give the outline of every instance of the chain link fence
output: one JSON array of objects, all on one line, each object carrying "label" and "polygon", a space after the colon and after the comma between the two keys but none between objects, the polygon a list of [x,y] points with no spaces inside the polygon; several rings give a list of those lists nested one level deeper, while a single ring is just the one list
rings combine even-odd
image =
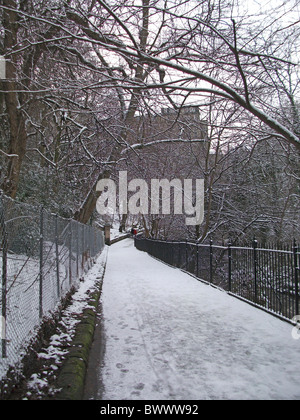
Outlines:
[{"label": "chain link fence", "polygon": [[102,231],[91,226],[81,224],[71,219],[64,219],[41,208],[17,202],[5,196],[0,196],[0,275],[1,279],[0,292],[1,297],[0,306],[0,336],[1,340],[0,359],[0,380],[6,373],[9,367],[14,366],[20,361],[26,352],[26,348],[41,324],[42,320],[55,313],[62,301],[69,292],[78,288],[82,275],[90,268],[91,261],[104,249],[104,235]]}]

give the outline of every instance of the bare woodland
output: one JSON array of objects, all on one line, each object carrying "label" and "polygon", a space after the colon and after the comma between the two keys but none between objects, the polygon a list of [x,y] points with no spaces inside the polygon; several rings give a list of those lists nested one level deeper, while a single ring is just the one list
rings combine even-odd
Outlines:
[{"label": "bare woodland", "polygon": [[[64,216],[72,217],[84,223],[92,222],[99,217],[95,211],[97,182],[103,178],[116,178],[119,170],[127,170],[132,178],[203,178],[205,182],[205,221],[197,228],[186,227],[180,217],[141,217],[138,221],[150,236],[173,239],[187,237],[203,242],[211,238],[217,241],[245,241],[255,236],[263,241],[288,241],[299,238],[299,162],[300,140],[299,82],[300,0],[272,1],[259,7],[256,3],[237,0],[15,0],[1,0],[0,7],[1,20],[0,53],[7,60],[7,74],[0,87],[0,187],[7,196],[26,202],[40,204]],[[199,110],[199,119],[187,119],[184,112],[190,108]]]}]

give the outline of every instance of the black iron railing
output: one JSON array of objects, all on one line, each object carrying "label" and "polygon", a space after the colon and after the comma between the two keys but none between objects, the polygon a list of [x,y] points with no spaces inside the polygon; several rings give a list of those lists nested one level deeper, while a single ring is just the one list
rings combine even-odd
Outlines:
[{"label": "black iron railing", "polygon": [[215,245],[211,242],[207,244],[198,244],[187,241],[163,241],[140,238],[135,238],[135,248],[146,252],[162,261],[186,271],[201,279],[219,287],[260,307],[286,318],[291,319],[300,313],[299,279],[300,255],[299,248],[295,242],[291,245],[278,248],[260,245],[255,239],[249,247],[232,246],[230,243],[226,246]]}]

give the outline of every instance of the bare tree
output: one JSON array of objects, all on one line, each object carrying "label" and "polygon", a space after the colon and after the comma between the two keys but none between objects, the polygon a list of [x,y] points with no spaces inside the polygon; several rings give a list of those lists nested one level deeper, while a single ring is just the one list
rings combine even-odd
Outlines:
[{"label": "bare tree", "polygon": [[[94,165],[88,193],[76,214],[77,220],[88,222],[95,207],[97,196],[95,189],[98,180],[111,175],[114,167],[124,156],[124,150],[132,149],[137,152],[148,143],[161,143],[170,139],[143,138],[132,144],[132,133],[134,129],[134,116],[158,111],[154,98],[164,105],[168,104],[176,111],[186,104],[200,105],[206,115],[214,110],[212,98],[219,103],[231,103],[233,107],[226,107],[231,131],[239,134],[243,120],[247,118],[247,130],[253,132],[248,138],[264,139],[271,135],[299,151],[299,115],[297,111],[298,80],[297,73],[299,58],[294,53],[298,46],[299,32],[296,24],[299,18],[291,13],[295,4],[291,1],[285,2],[268,15],[260,12],[250,15],[237,9],[235,3],[219,2],[172,0],[143,0],[141,4],[133,0],[126,2],[117,0],[109,3],[103,0],[89,1],[44,2],[32,1],[28,3],[6,0],[1,3],[5,36],[4,55],[10,59],[9,80],[4,88],[11,130],[11,147],[6,151],[8,155],[19,155],[10,161],[7,179],[11,185],[5,187],[6,192],[15,196],[20,169],[25,151],[26,139],[17,142],[13,139],[26,132],[24,109],[21,105],[27,103],[29,93],[36,96],[38,92],[51,93],[56,102],[54,113],[59,109],[58,93],[75,102],[88,91],[91,98],[94,93],[110,89],[118,100],[119,118],[115,120],[118,128],[114,130],[103,127],[112,142],[108,149],[108,156],[103,160],[90,145],[93,134],[82,136],[89,131],[84,121],[78,122],[72,113],[67,122],[78,129],[71,134]],[[45,51],[52,54],[58,73],[61,64],[74,66],[75,58],[82,71],[82,79],[71,78],[72,83],[66,82],[63,89],[59,89],[59,75],[51,80],[52,84],[36,83],[38,66]],[[233,124],[230,117],[233,108],[239,111],[241,119]],[[89,106],[96,118],[99,108]],[[283,115],[282,110],[289,102],[289,111]],[[17,74],[26,75],[21,84]],[[292,112],[293,120],[285,117]],[[222,143],[221,137],[218,145],[220,151]],[[15,169],[10,168],[14,163]]]}]

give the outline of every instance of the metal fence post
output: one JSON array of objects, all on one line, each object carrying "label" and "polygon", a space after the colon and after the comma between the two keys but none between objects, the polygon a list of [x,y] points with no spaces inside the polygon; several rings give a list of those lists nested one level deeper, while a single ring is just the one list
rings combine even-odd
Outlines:
[{"label": "metal fence post", "polygon": [[299,312],[299,283],[298,285],[299,278],[298,274],[300,269],[299,264],[299,257],[298,250],[299,252],[296,242],[296,240],[294,240],[293,250],[294,260],[294,269],[295,289],[295,315],[300,315]]},{"label": "metal fence post", "polygon": [[258,244],[256,239],[254,237],[253,242],[253,262],[254,280],[254,301],[256,304],[258,300],[257,297],[257,248]]},{"label": "metal fence post", "polygon": [[91,227],[91,258],[93,258],[95,254],[95,233],[93,229]]},{"label": "metal fence post", "polygon": [[2,353],[2,358],[7,358],[6,339],[6,324],[7,300],[6,302],[7,294],[7,262],[8,240],[8,236],[6,231],[5,233],[5,225],[3,219],[3,224],[1,220],[1,226],[3,230],[2,259],[2,302],[1,323],[1,327],[0,325],[1,331]]},{"label": "metal fence post", "polygon": [[85,255],[86,251],[85,246],[85,235],[86,225],[83,225],[82,240],[82,269],[84,272],[85,260]]},{"label": "metal fence post", "polygon": [[59,300],[60,298],[60,281],[59,262],[59,254],[58,239],[59,241],[58,234],[58,215],[56,215],[55,218],[55,239],[56,257],[56,266],[57,284],[57,296]]},{"label": "metal fence post", "polygon": [[196,259],[197,257],[196,271],[197,271],[196,275],[199,279],[199,244],[196,244]]},{"label": "metal fence post", "polygon": [[228,246],[228,291],[231,292],[232,286],[231,282],[232,280],[232,252],[231,245],[232,247],[231,241],[229,241]]},{"label": "metal fence post", "polygon": [[71,287],[72,281],[72,220],[70,220],[69,225],[69,284]]},{"label": "metal fence post", "polygon": [[77,229],[76,230],[76,267],[77,279],[79,276],[79,224],[77,221],[76,225]]},{"label": "metal fence post", "polygon": [[213,242],[211,238],[210,240],[210,247],[209,245],[210,253],[210,283],[213,283]]},{"label": "metal fence post", "polygon": [[188,271],[188,247],[187,243],[188,245],[188,241],[186,238],[185,245],[185,270]]},{"label": "metal fence post", "polygon": [[92,228],[93,227],[89,226],[89,258],[92,259],[93,255],[93,235]]},{"label": "metal fence post", "polygon": [[41,207],[40,212],[40,256],[39,254],[40,260],[39,281],[39,316],[41,320],[43,316],[43,250],[44,230],[44,209],[45,208]]}]

